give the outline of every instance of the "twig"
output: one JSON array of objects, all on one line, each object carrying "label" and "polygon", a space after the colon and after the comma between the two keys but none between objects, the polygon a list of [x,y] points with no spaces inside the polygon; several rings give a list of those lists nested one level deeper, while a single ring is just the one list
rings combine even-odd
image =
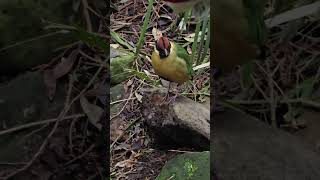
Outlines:
[{"label": "twig", "polygon": [[28,134],[23,137],[24,138],[26,139],[36,133],[39,132],[45,128],[49,126],[49,122],[48,124],[45,124],[41,127],[35,130],[34,130]]},{"label": "twig", "polygon": [[64,164],[64,166],[66,166],[72,163],[77,160],[82,158],[83,157],[92,150],[95,146],[95,144],[92,144],[87,150],[78,156],[76,157]]},{"label": "twig", "polygon": [[[0,136],[6,134],[11,133],[28,128],[35,126],[42,125],[42,124],[46,124],[54,122],[58,120],[58,118],[54,118],[52,119],[51,119],[40,121],[30,123],[26,124],[11,128],[6,130],[0,131]],[[82,114],[76,114],[63,117],[61,120],[66,120],[74,118],[78,118],[85,117],[85,114],[81,113]]]},{"label": "twig", "polygon": [[275,100],[274,88],[272,80],[273,80],[272,75],[272,74],[269,63],[267,62],[266,62],[268,73],[267,72],[268,81],[268,85],[270,89],[270,95],[269,99],[270,105],[271,120],[272,124],[273,127],[277,127],[276,113],[277,103],[276,98]]},{"label": "twig", "polygon": [[130,123],[125,129],[114,141],[110,146],[110,151],[112,151],[112,149],[116,142],[123,136],[126,131],[127,130],[134,124],[139,120],[140,120],[141,117],[139,117],[137,118],[131,122]]},{"label": "twig", "polygon": [[70,153],[73,154],[73,147],[72,134],[72,130],[76,121],[78,120],[78,118],[74,118],[71,123],[69,129],[69,145]]},{"label": "twig", "polygon": [[0,52],[4,51],[10,48],[22,45],[26,43],[27,43],[38,40],[44,38],[54,36],[61,33],[65,33],[65,30],[61,30],[59,31],[58,31],[46,34],[32,38],[26,40],[20,41],[15,43],[2,48],[0,48]]},{"label": "twig", "polygon": [[287,100],[282,100],[281,103],[300,103],[306,106],[309,106],[315,108],[320,109],[320,103],[318,103],[314,101],[309,100],[301,98],[297,99],[293,99],[289,100],[291,99]]},{"label": "twig", "polygon": [[258,90],[263,96],[267,101],[268,99],[268,97],[267,96],[261,88],[254,77],[252,76],[254,75],[250,75],[251,80],[252,79],[255,86]]},{"label": "twig", "polygon": [[12,166],[20,165],[24,165],[27,163],[25,162],[14,163],[4,162],[0,162],[0,165],[5,165],[9,166],[7,165]]},{"label": "twig", "polygon": [[[314,101],[306,99],[301,98],[295,99],[286,99],[288,98],[284,99],[277,102],[281,104],[292,104],[299,103],[305,106],[309,106],[315,108],[320,109],[320,103],[318,103]],[[248,101],[242,100],[224,100],[227,102],[233,104],[247,105],[264,104],[268,104],[269,102],[270,101],[264,100],[252,100]]]},{"label": "twig", "polygon": [[7,180],[26,170],[31,166],[34,162],[41,154],[48,143],[49,139],[52,137],[58,126],[60,121],[65,115],[67,112],[65,108],[60,114],[56,121],[54,126],[44,141],[41,145],[39,149],[28,163],[21,168],[11,173],[5,177],[0,178],[6,180]]},{"label": "twig", "polygon": [[135,87],[132,87],[128,98],[127,98],[125,103],[121,110],[115,115],[110,118],[110,121],[121,114],[124,109],[128,103],[130,99],[133,99],[131,98],[133,94],[133,88]]},{"label": "twig", "polygon": [[[62,119],[67,113],[71,107],[72,104],[65,104],[65,108],[62,110],[57,119],[54,125],[54,126],[44,141],[41,145],[38,151],[37,151],[29,162],[21,168],[11,173],[5,177],[3,179],[7,180],[24,171],[28,169],[36,160],[41,154],[51,138],[55,132],[58,127],[59,124]],[[70,96],[71,91],[69,90],[72,88],[72,84],[69,84],[68,92],[65,103],[66,101],[67,103]],[[69,81],[73,81],[71,77]]]},{"label": "twig", "polygon": [[92,32],[92,25],[90,17],[88,10],[88,6],[89,8],[87,0],[82,0],[83,10],[83,12],[85,19],[87,27],[87,30],[90,32]]},{"label": "twig", "polygon": [[97,63],[101,64],[103,62],[100,60],[94,59],[94,58],[88,55],[81,50],[79,50],[79,53],[84,56],[90,60],[91,60]]},{"label": "twig", "polygon": [[177,150],[169,150],[167,151],[172,152],[185,153],[195,153],[193,151],[189,151]]},{"label": "twig", "polygon": [[[21,168],[15,171],[4,177],[1,177],[0,179],[8,180],[9,179],[26,170],[30,167],[41,154],[58,127],[59,123],[65,116],[68,112],[71,107],[75,101],[77,101],[87,90],[93,83],[96,78],[104,66],[102,64],[88,83],[86,87],[74,98],[73,99],[61,112],[55,122],[54,126],[44,141],[41,145],[39,149],[28,163]],[[107,59],[104,61],[107,61],[108,57]]]},{"label": "twig", "polygon": [[134,100],[137,98],[135,97],[131,98],[123,99],[111,102],[110,101],[110,105],[116,104],[122,102],[130,100]]}]

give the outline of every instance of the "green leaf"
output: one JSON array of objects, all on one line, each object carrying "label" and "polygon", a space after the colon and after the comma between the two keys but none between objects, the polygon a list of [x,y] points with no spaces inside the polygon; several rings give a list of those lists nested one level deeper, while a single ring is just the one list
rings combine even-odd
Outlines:
[{"label": "green leaf", "polygon": [[46,29],[61,29],[66,31],[67,32],[72,32],[75,37],[76,38],[86,43],[90,46],[94,46],[99,48],[106,52],[107,51],[109,50],[109,46],[105,38],[104,38],[100,35],[95,33],[86,31],[86,30],[81,27],[77,25],[71,26],[73,25],[68,25],[56,23],[51,23],[44,28]]},{"label": "green leaf", "polygon": [[251,77],[252,72],[253,74],[254,69],[253,62],[251,61],[243,65],[242,66],[240,72],[241,70],[241,83],[242,85],[245,89],[250,88],[250,87],[253,83],[253,81]]},{"label": "green leaf", "polygon": [[296,87],[289,91],[289,97],[297,97],[302,98],[309,97],[311,96],[314,89],[314,85],[320,80],[318,80],[314,77],[310,78],[305,80],[300,84],[296,86]]},{"label": "green leaf", "polygon": [[125,69],[125,71],[129,72],[141,79],[143,80],[147,80],[152,81],[150,77],[148,76],[143,72],[137,71],[133,69]]},{"label": "green leaf", "polygon": [[75,31],[75,36],[82,41],[86,43],[90,46],[97,47],[101,49],[106,52],[107,50],[108,52],[109,48],[107,41],[101,36],[95,33],[92,33],[85,30],[81,28],[77,28]]},{"label": "green leaf", "polygon": [[113,31],[110,31],[111,36],[115,39],[113,40],[115,40],[120,44],[128,48],[129,50],[134,51],[134,48],[128,43],[124,40],[123,39],[120,35]]}]

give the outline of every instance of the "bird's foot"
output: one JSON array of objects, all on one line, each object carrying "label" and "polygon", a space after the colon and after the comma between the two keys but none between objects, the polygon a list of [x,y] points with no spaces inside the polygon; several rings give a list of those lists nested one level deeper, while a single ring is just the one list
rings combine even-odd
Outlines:
[{"label": "bird's foot", "polygon": [[170,96],[170,92],[167,92],[164,98],[163,98],[161,103],[160,104],[160,105],[169,104],[173,102],[175,102],[176,99],[178,95],[178,92],[173,92],[174,95],[172,96]]},{"label": "bird's foot", "polygon": [[162,100],[160,104],[161,105],[163,105],[165,103],[169,96],[169,92],[168,91]]},{"label": "bird's foot", "polygon": [[176,99],[178,95],[178,93],[174,93],[174,96],[170,97],[168,103],[169,104],[173,102],[175,102]]}]

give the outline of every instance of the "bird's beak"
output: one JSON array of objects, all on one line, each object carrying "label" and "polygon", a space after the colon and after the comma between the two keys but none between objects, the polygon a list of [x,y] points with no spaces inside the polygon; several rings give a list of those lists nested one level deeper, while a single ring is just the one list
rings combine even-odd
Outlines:
[{"label": "bird's beak", "polygon": [[166,58],[169,54],[167,49],[164,49],[165,55]]}]

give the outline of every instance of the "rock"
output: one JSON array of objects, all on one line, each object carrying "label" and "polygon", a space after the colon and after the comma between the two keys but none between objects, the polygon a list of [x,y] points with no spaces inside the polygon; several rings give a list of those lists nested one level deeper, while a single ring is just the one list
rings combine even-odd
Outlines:
[{"label": "rock", "polygon": [[186,153],[178,155],[174,158],[167,162],[156,179],[157,180],[179,179],[190,180],[194,179],[195,180],[206,180],[210,179],[209,175],[210,175],[209,169],[210,165],[209,151],[205,151],[203,152],[194,152]]},{"label": "rock", "polygon": [[[118,103],[110,105],[110,117],[112,117],[114,116],[116,117],[111,120],[110,123],[109,129],[110,131],[110,139],[111,141],[115,141],[117,137],[118,137],[123,134],[123,130],[125,125],[125,123],[124,119],[119,116],[116,116],[114,115],[117,115],[121,110],[125,102],[121,102],[123,103]],[[110,102],[118,101],[119,100],[123,99],[125,95],[125,91],[123,86],[122,84],[118,84],[110,89]]]},{"label": "rock", "polygon": [[132,63],[134,60],[134,54],[130,52],[117,50],[118,49],[111,48],[110,52],[111,56],[110,64],[111,80],[111,84],[114,85],[118,84],[127,79],[133,73],[131,73],[125,70],[127,69],[131,69],[132,67]]},{"label": "rock", "polygon": [[[29,72],[19,76],[11,81],[7,84],[2,84],[0,87],[0,129],[2,130],[28,123],[57,117],[58,112],[60,112],[64,104],[65,94],[62,90],[61,86],[58,88],[55,100],[51,103],[47,97],[42,75],[40,72]],[[8,134],[0,135],[0,157],[0,162],[13,162],[17,161],[19,162],[28,157],[27,155],[31,150],[27,148],[30,144],[41,141],[42,137],[34,136],[27,138],[24,137],[29,133],[35,129],[30,127],[29,129],[15,132]],[[35,127],[39,129],[39,126]]]},{"label": "rock", "polygon": [[304,109],[304,112],[302,116],[298,118],[297,122],[298,121],[304,121],[306,125],[306,128],[302,129],[297,131],[296,135],[302,137],[302,138],[305,142],[310,143],[314,148],[312,149],[320,153],[320,123],[319,119],[320,115],[320,112]]},{"label": "rock", "polygon": [[[123,99],[125,94],[124,95],[125,91],[124,88],[122,84],[119,84],[111,88],[110,89],[110,102],[112,102],[117,101]],[[124,105],[121,103],[115,103],[117,104],[112,104],[110,107],[110,115],[112,116],[118,113],[121,109],[121,107]]]},{"label": "rock", "polygon": [[160,148],[167,148],[190,147],[197,149],[208,150],[210,142],[210,111],[203,105],[183,96],[178,96],[172,103],[163,102],[163,99],[166,92],[162,89],[140,89],[140,93],[143,97],[140,109],[144,122],[150,131],[151,136],[153,136],[155,140],[154,144]]},{"label": "rock", "polygon": [[212,135],[212,140],[211,155],[214,159],[212,166],[216,173],[219,180],[255,180],[259,179],[270,180],[286,179],[291,180],[312,179],[313,180],[320,179],[320,155],[313,151],[311,146],[293,135],[271,127],[258,120],[248,115],[232,110],[228,110],[220,113],[215,113],[213,117],[213,125],[211,129]]}]

